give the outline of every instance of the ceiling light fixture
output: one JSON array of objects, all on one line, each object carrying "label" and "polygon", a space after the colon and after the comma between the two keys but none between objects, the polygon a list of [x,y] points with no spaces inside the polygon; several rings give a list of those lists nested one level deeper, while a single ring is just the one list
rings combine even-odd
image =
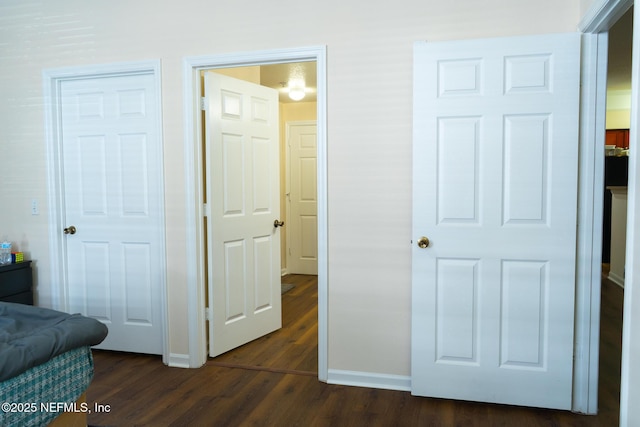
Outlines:
[{"label": "ceiling light fixture", "polygon": [[293,101],[298,101],[302,100],[305,96],[305,86],[304,81],[295,79],[289,80],[288,91],[289,96]]}]

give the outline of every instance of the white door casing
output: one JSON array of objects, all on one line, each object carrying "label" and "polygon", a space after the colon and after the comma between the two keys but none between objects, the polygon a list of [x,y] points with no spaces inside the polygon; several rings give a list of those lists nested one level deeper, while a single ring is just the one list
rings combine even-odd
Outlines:
[{"label": "white door casing", "polygon": [[183,99],[184,121],[184,147],[185,191],[187,227],[185,234],[186,244],[186,279],[188,314],[188,332],[189,344],[188,367],[200,367],[207,361],[208,344],[205,315],[205,267],[203,219],[205,210],[204,201],[204,155],[203,151],[201,101],[202,91],[201,72],[205,70],[240,66],[312,61],[316,63],[317,81],[317,123],[318,213],[318,379],[324,382],[328,380],[328,204],[327,162],[327,50],[325,45],[301,47],[186,57],[183,61],[183,86],[185,95]]},{"label": "white door casing", "polygon": [[[480,40],[415,44],[414,49],[414,161],[412,275],[412,393],[418,395],[564,409],[571,409],[574,312],[580,47],[579,34],[568,34]],[[415,245],[422,234],[430,239],[429,247],[423,249]]]},{"label": "white door casing", "polygon": [[275,330],[281,328],[280,259],[280,232],[273,222],[280,219],[278,94],[276,90],[211,72],[205,74],[205,92],[207,103],[206,137],[206,173],[208,206],[209,302],[212,318],[209,329],[210,357],[216,356]]},{"label": "white door casing", "polygon": [[316,121],[287,122],[287,142],[289,171],[287,195],[289,204],[287,236],[287,271],[291,274],[305,274],[314,275],[318,274],[317,203],[317,130]]},{"label": "white door casing", "polygon": [[109,327],[109,335],[98,348],[154,354],[164,354],[164,237],[161,135],[157,110],[160,101],[154,73],[138,73],[129,75],[111,75],[63,80],[60,84],[60,106],[62,196],[64,201],[63,224],[75,227],[76,233],[65,235],[66,265],[66,310],[98,319]]}]

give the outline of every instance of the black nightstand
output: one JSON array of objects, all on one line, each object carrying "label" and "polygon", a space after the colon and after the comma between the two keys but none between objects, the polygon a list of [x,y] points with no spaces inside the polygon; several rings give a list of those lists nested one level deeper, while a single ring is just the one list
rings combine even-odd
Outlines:
[{"label": "black nightstand", "polygon": [[10,302],[33,305],[32,280],[31,261],[26,261],[18,263],[0,266],[0,301],[6,302]]}]

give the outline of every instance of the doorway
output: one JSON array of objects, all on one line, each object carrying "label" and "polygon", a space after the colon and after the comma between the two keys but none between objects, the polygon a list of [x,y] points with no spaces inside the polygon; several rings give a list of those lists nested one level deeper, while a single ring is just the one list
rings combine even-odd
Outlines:
[{"label": "doorway", "polygon": [[[576,355],[573,411],[594,414],[598,409],[598,380],[600,305],[602,280],[602,246],[605,149],[604,148],[607,86],[608,39],[610,30],[633,5],[633,0],[606,1],[588,10],[578,28],[583,32],[584,50],[581,131],[581,181],[579,190],[581,211],[579,222],[581,241],[579,245],[580,260],[578,266],[579,288],[576,296],[579,309],[576,318],[576,343],[582,346],[582,351]],[[620,401],[621,425],[625,425],[623,421],[625,413],[630,409],[626,400],[624,366],[623,362],[622,389]],[[622,359],[629,355],[629,340],[623,342]],[[629,181],[635,180],[635,171],[629,169]],[[634,127],[635,119],[632,114],[630,128]],[[626,266],[633,266],[633,260],[629,259]],[[626,253],[633,253],[633,243]],[[634,135],[630,144],[634,144]]]},{"label": "doorway", "polygon": [[327,217],[326,144],[326,47],[315,47],[186,58],[184,65],[184,76],[185,92],[191,96],[185,96],[185,118],[191,125],[186,126],[185,147],[186,152],[187,198],[188,219],[190,224],[187,240],[188,259],[190,260],[189,271],[189,358],[188,365],[193,367],[200,366],[205,362],[207,352],[205,294],[204,284],[206,276],[204,230],[203,219],[207,210],[202,199],[203,183],[202,117],[200,113],[202,86],[200,75],[201,71],[206,70],[307,62],[315,62],[317,78],[317,105],[316,118],[318,126],[317,144],[318,242],[318,376],[321,381],[326,381],[327,375]]},{"label": "doorway", "polygon": [[[633,126],[637,125],[631,114],[638,114],[632,110],[632,66],[634,35],[634,9],[632,5],[608,30],[607,104],[606,118],[605,159],[604,173],[605,195],[604,223],[603,238],[608,240],[603,243],[603,252],[607,247],[610,256],[605,258],[603,253],[603,288],[608,285],[622,288],[622,304],[616,315],[623,319],[623,330],[619,336],[615,336],[617,342],[622,342],[621,358],[615,358],[615,366],[620,375],[620,392],[619,396],[620,414],[620,425],[628,425],[629,401],[628,385],[630,374],[624,370],[625,358],[629,359],[630,335],[624,336],[624,330],[629,326],[624,324],[633,313],[628,302],[631,286],[638,286],[637,280],[625,289],[627,266],[633,266],[633,258],[627,255],[627,227],[633,227],[633,219],[628,220],[627,209],[627,197],[629,182],[635,180],[630,164],[630,150],[637,150],[637,138],[632,140],[630,136]],[[601,351],[607,351],[609,347],[601,346]],[[601,314],[602,319],[606,314],[603,310]],[[634,198],[632,190],[629,197]],[[638,129],[633,129],[634,135]],[[606,358],[606,354],[599,357]]]},{"label": "doorway", "polygon": [[605,153],[605,171],[604,176],[605,194],[603,232],[603,275],[616,284],[624,288],[625,268],[627,186],[628,182],[628,162],[631,98],[631,72],[633,17],[633,8],[630,8],[611,28],[608,33],[607,99]]},{"label": "doorway", "polygon": [[105,349],[163,355],[164,363],[168,358],[168,339],[166,335],[166,280],[164,226],[164,189],[160,95],[160,61],[147,61],[44,70],[48,158],[51,182],[49,223],[51,250],[53,308],[61,311],[78,312],[97,319],[109,326],[111,339],[105,341],[101,347]]},{"label": "doorway", "polygon": [[283,246],[284,264],[283,274],[317,275],[318,268],[317,261],[317,187],[316,183],[317,167],[317,125],[314,119],[301,121],[286,121],[285,148],[286,152],[284,202],[286,202],[286,216],[289,220],[285,242]]}]

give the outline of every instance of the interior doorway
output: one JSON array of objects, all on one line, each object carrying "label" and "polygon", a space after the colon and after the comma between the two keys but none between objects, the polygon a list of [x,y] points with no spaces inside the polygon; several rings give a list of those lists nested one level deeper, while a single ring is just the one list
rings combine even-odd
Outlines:
[{"label": "interior doorway", "polygon": [[626,209],[628,174],[628,163],[631,98],[631,77],[633,18],[633,8],[630,8],[611,28],[608,33],[607,101],[605,151],[605,197],[603,217],[603,275],[624,289],[626,234]]},{"label": "interior doorway", "polygon": [[[201,70],[205,100],[203,112],[202,142],[205,155],[202,197],[208,207],[204,221],[207,288],[209,356],[216,357],[279,329],[292,326],[283,323],[292,320],[284,310],[290,306],[282,304],[282,292],[291,290],[296,281],[289,273],[302,273],[289,254],[299,252],[300,243],[307,248],[315,268],[302,272],[317,275],[317,181],[316,177],[317,139],[315,121],[317,114],[316,89],[316,61],[221,68]],[[314,126],[301,134],[290,132],[290,125],[298,120],[313,120]],[[301,187],[304,191],[303,201],[315,201],[302,215],[289,208],[299,206]]]},{"label": "interior doorway", "polygon": [[[627,261],[626,251],[627,229],[634,226],[627,221],[627,191],[629,179],[629,166],[630,132],[634,122],[631,118],[632,57],[634,17],[634,7],[632,6],[608,29],[607,94],[604,181],[605,189],[603,220],[603,240],[602,279],[603,295],[606,286],[620,287],[623,301],[625,297],[625,273]],[[615,369],[616,381],[620,378],[616,385],[620,388],[622,381],[621,357],[615,357],[609,365]],[[609,348],[610,337],[600,336],[600,351],[605,353]],[[621,304],[615,314],[621,319],[625,317],[625,304]],[[622,396],[618,393],[622,419],[626,410]],[[623,341],[621,329],[614,337],[617,343]],[[599,381],[606,382],[611,379],[601,375]],[[601,317],[606,316],[604,303],[602,304]],[[606,358],[607,354],[601,354],[600,358]]]},{"label": "interior doorway", "polygon": [[316,100],[317,144],[318,244],[318,286],[318,379],[326,382],[328,373],[327,360],[327,325],[328,321],[327,310],[327,171],[326,158],[327,152],[326,129],[326,46],[312,47],[216,55],[186,58],[184,64],[185,106],[185,118],[191,124],[184,127],[186,131],[185,140],[187,185],[186,193],[189,228],[187,235],[187,253],[189,278],[188,291],[189,354],[188,366],[197,367],[205,363],[207,356],[206,321],[205,292],[206,274],[205,261],[204,224],[207,208],[202,198],[203,184],[202,116],[201,111],[202,83],[200,75],[203,70],[259,66],[314,62],[317,79]]},{"label": "interior doorway", "polygon": [[[582,260],[579,264],[580,285],[577,290],[577,299],[581,308],[576,320],[577,343],[583,342],[585,351],[576,354],[574,398],[573,410],[577,412],[596,413],[598,409],[598,395],[599,329],[601,314],[601,293],[603,270],[602,250],[605,174],[605,149],[604,145],[607,98],[607,70],[609,48],[608,41],[612,28],[633,6],[634,0],[605,1],[588,9],[578,27],[583,34],[584,48],[583,86],[581,132],[581,144],[584,155],[581,160],[582,180],[580,187],[582,210],[580,223],[583,227],[581,249]],[[620,398],[621,426],[625,414],[629,409],[625,390],[624,361],[629,354],[630,341],[623,338],[622,351],[623,371]],[[636,113],[632,113],[629,128],[635,133]],[[627,242],[628,248],[627,253],[633,257],[633,248],[635,241]],[[634,170],[629,170],[629,182],[636,179]],[[633,259],[628,259],[627,266],[633,267]],[[634,285],[632,278],[627,284],[629,288]],[[631,135],[631,146],[635,141],[635,135]],[[630,199],[634,198],[631,190]]]},{"label": "interior doorway", "polygon": [[[317,237],[308,232],[309,227],[301,228],[291,213],[292,196],[303,190],[305,200],[317,201],[317,137],[316,132],[317,106],[317,61],[298,62],[219,68],[203,71],[202,73],[210,71],[277,90],[279,103],[280,185],[280,206],[281,218],[285,224],[282,229],[281,266],[282,274],[306,274],[295,266],[292,267],[289,259],[292,248],[298,241],[314,247],[307,252],[312,253],[316,266],[306,270],[313,274],[317,274]],[[314,228],[317,228],[317,206],[314,205],[306,209],[307,217],[313,218]],[[291,132],[302,125],[308,125],[301,131]],[[305,152],[301,159],[299,144]],[[309,133],[311,124],[313,124],[313,132]],[[292,169],[292,161],[297,163]]]},{"label": "interior doorway", "polygon": [[[167,332],[166,279],[164,225],[164,187],[161,116],[160,61],[142,61],[48,69],[43,71],[48,157],[52,186],[49,198],[51,208],[49,217],[52,296],[52,308],[62,311],[78,312],[97,319],[109,325],[112,339],[102,345],[105,349],[163,355],[163,363],[171,363]],[[126,304],[114,300],[116,295],[126,295]],[[93,283],[90,290],[85,283]]]}]

